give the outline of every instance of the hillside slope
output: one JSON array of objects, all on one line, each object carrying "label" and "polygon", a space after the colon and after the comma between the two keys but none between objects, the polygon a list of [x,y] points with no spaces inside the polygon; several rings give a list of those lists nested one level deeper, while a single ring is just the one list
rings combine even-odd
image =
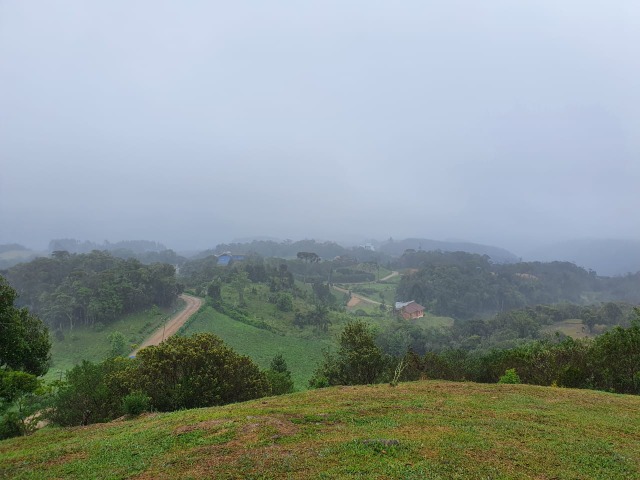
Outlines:
[{"label": "hillside slope", "polygon": [[387,385],[331,388],[263,399],[224,407],[149,415],[138,419],[70,429],[46,428],[29,437],[0,441],[0,478],[147,478],[401,478],[405,479],[496,478],[621,479],[640,478],[640,397],[585,391],[518,385],[487,385],[422,380],[393,388]]}]

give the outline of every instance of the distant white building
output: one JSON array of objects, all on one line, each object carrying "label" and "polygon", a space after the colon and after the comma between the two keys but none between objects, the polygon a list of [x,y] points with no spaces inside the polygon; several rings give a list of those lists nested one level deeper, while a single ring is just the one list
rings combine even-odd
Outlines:
[{"label": "distant white building", "polygon": [[360,246],[364,249],[370,251],[375,251],[375,247],[371,243],[367,243],[363,245]]}]

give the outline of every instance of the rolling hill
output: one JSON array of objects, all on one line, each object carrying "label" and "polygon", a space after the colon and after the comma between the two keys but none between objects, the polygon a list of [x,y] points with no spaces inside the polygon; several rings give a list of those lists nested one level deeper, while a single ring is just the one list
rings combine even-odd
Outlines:
[{"label": "rolling hill", "polygon": [[132,420],[120,419],[110,423],[66,429],[47,427],[30,436],[0,442],[0,477],[18,479],[87,478],[102,479],[135,478],[139,479],[212,478],[264,479],[285,478],[475,479],[480,478],[520,479],[628,479],[640,477],[640,397],[591,391],[517,385],[488,385],[421,380],[392,387],[388,385],[327,388],[221,407],[147,415]]}]

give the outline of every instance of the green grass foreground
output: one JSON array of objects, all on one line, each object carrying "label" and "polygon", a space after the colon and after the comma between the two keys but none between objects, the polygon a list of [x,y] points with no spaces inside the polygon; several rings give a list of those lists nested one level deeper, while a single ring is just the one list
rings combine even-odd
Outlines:
[{"label": "green grass foreground", "polygon": [[66,429],[48,427],[31,436],[0,442],[0,478],[24,479],[85,478],[189,479],[214,478],[263,479],[279,478],[446,479],[640,479],[640,397],[591,391],[520,385],[489,385],[435,381],[403,383],[394,388],[387,385],[329,388],[214,408],[148,415],[137,419]]}]

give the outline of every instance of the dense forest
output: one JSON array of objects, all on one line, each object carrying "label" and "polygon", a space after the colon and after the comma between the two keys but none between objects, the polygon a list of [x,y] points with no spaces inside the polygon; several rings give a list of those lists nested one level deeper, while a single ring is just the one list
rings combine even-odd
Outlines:
[{"label": "dense forest", "polygon": [[484,352],[494,349],[504,349],[513,348],[530,341],[539,340],[558,342],[565,339],[566,335],[557,331],[553,334],[546,331],[545,327],[569,320],[576,320],[582,327],[584,334],[600,332],[615,326],[628,326],[636,315],[631,304],[615,302],[604,303],[582,306],[568,303],[551,305],[537,305],[498,313],[490,317],[456,321],[451,327],[445,328],[432,327],[422,328],[410,322],[398,321],[379,331],[377,338],[378,344],[389,354],[398,355],[409,349],[421,355],[431,352],[439,352],[451,349],[462,350],[470,352]]},{"label": "dense forest", "polygon": [[508,264],[493,264],[487,256],[459,252],[441,252],[407,251],[393,264],[399,268],[410,269],[408,274],[403,276],[396,294],[397,300],[414,300],[422,304],[432,313],[460,319],[467,319],[535,305],[562,303],[588,304],[606,301],[617,301],[633,303],[640,303],[640,274],[632,274],[622,277],[600,277],[593,271],[588,271],[568,262],[524,262]]},{"label": "dense forest", "polygon": [[182,288],[176,281],[175,269],[172,265],[160,263],[146,265],[135,259],[120,259],[105,251],[95,251],[85,254],[74,254],[64,251],[55,251],[50,258],[38,258],[30,262],[18,264],[5,272],[6,278],[19,294],[16,305],[28,308],[44,320],[52,330],[71,329],[77,324],[93,325],[99,323],[106,324],[126,314],[148,308],[153,305],[168,306],[175,301]]}]

